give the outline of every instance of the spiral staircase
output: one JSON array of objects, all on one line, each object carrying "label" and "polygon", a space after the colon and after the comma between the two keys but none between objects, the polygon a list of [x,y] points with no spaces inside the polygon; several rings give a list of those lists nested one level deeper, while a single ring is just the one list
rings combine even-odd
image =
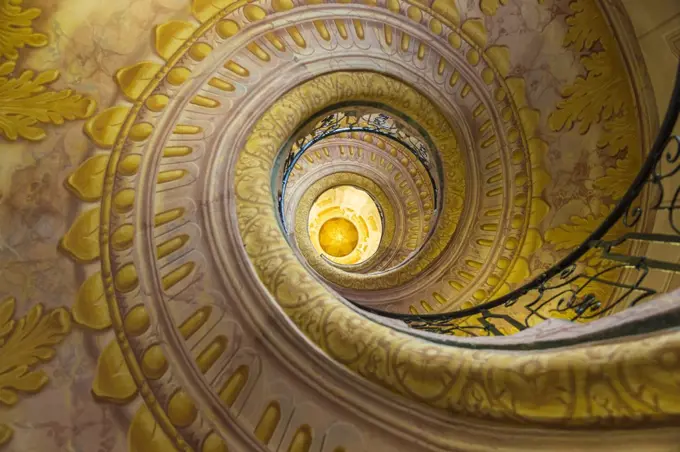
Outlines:
[{"label": "spiral staircase", "polygon": [[680,441],[680,4],[664,0],[651,5],[633,0],[121,0],[0,0],[0,451],[272,451],[301,452],[418,451],[675,451]]}]

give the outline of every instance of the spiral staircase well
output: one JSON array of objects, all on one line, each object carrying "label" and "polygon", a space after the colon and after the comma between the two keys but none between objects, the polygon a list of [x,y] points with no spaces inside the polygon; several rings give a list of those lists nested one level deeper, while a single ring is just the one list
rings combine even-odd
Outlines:
[{"label": "spiral staircase well", "polygon": [[0,451],[213,452],[240,451],[334,452],[428,451],[675,451],[680,444],[680,3],[670,0],[157,0],[0,0],[0,427]]}]

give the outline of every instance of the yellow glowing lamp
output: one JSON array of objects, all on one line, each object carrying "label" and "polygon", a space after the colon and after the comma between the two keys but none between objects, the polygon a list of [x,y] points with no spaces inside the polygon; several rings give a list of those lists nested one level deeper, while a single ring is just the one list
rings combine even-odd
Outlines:
[{"label": "yellow glowing lamp", "polygon": [[319,243],[323,251],[331,256],[338,257],[343,257],[349,255],[357,246],[359,239],[359,233],[357,227],[350,221],[344,218],[337,217],[328,220],[322,225],[319,231]]}]

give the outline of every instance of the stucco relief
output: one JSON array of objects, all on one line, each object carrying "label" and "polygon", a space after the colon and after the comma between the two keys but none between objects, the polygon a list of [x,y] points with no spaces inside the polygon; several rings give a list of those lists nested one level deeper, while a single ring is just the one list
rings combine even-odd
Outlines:
[{"label": "stucco relief", "polygon": [[[379,327],[341,304],[298,268],[278,230],[266,215],[270,194],[244,171],[269,164],[259,153],[286,124],[275,126],[241,156],[240,169],[210,160],[206,143],[217,128],[217,117],[226,113],[246,91],[225,81],[246,78],[237,57],[208,88],[187,89],[204,67],[228,55],[215,45],[230,38],[231,20],[244,26],[264,20],[263,13],[287,15],[279,28],[244,31],[265,36],[257,43],[274,54],[279,43],[296,50],[296,58],[307,56],[313,39],[325,33],[313,24],[298,24],[286,9],[294,2],[277,1],[259,6],[236,2],[192,2],[192,20],[186,1],[95,4],[91,2],[46,5],[57,19],[79,12],[78,26],[53,26],[64,56],[45,60],[55,67],[65,63],[68,85],[99,101],[100,113],[86,124],[89,143],[76,123],[48,129],[44,143],[34,148],[21,143],[2,150],[10,195],[0,204],[10,215],[2,215],[5,263],[0,291],[17,298],[0,306],[0,321],[18,320],[40,302],[59,320],[61,346],[55,338],[56,357],[44,365],[50,380],[40,395],[27,397],[0,422],[16,430],[9,449],[48,449],[157,450],[248,450],[286,448],[293,450],[377,450],[378,445],[396,450],[456,450],[483,441],[459,424],[461,412],[492,437],[532,443],[522,432],[486,421],[592,424],[629,421],[630,409],[661,421],[677,414],[677,400],[668,396],[653,414],[649,404],[661,396],[660,388],[675,384],[677,337],[648,338],[645,342],[520,357],[489,352],[460,352]],[[482,37],[475,21],[463,31],[472,36],[472,61],[486,48],[479,39],[500,42],[503,31],[520,30],[520,23],[541,24],[563,34],[557,19],[566,17],[565,9],[526,0],[528,12],[521,16],[503,13],[514,5],[482,3],[482,12],[494,11],[501,25]],[[560,96],[556,88],[574,82],[575,69],[565,70],[556,84],[534,85],[528,60],[514,49],[521,37],[507,38],[513,69],[528,82],[512,96],[534,110],[542,105],[531,96]],[[556,372],[554,381],[567,383],[562,365],[569,358],[578,363],[570,372],[595,374],[593,387],[572,393],[564,411],[549,420],[542,409],[562,407],[564,393],[538,377],[541,368]],[[634,384],[647,383],[644,395],[625,393],[629,404],[608,405],[621,394],[607,380],[622,373]],[[559,449],[570,450],[593,433],[575,430],[566,436],[546,428],[540,431]],[[483,16],[476,9],[462,13],[447,1],[429,5],[454,25]],[[433,12],[414,3],[379,2],[378,8],[399,7],[404,19],[423,21]],[[365,16],[340,21],[359,45],[371,22],[370,8],[364,7]],[[218,142],[237,153],[248,131],[229,131]],[[555,141],[572,148],[593,137],[555,135]],[[142,40],[151,24],[165,24],[155,29],[155,56]],[[657,429],[655,440],[670,445],[675,432]],[[546,122],[524,117],[531,129],[547,130]],[[611,446],[636,444],[625,432]],[[114,78],[125,98],[110,109],[115,97]],[[256,119],[266,107],[244,103]],[[239,196],[238,217],[223,206],[234,201]],[[593,388],[605,395],[601,404],[590,402]],[[236,173],[241,184],[232,189],[225,180]],[[562,50],[553,39],[544,42],[558,54]],[[176,111],[181,107],[173,124],[162,113]],[[338,24],[325,31],[343,37]],[[578,191],[559,195],[566,199],[584,194]],[[644,361],[644,373],[629,366]],[[211,225],[200,224],[201,216],[211,217]],[[264,285],[255,282],[254,264]],[[245,237],[248,256],[242,250],[241,234]],[[302,82],[310,73],[292,74]],[[585,358],[600,357],[592,367]],[[337,13],[328,9],[329,24]],[[234,125],[244,119],[234,112]],[[66,179],[71,195],[60,184]],[[72,305],[70,316],[62,307]],[[207,182],[219,180],[211,190]]]}]

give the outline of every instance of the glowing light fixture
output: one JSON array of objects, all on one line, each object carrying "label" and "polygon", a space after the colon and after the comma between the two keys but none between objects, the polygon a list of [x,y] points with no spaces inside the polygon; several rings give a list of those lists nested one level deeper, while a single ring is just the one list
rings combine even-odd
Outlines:
[{"label": "glowing light fixture", "polygon": [[378,206],[371,196],[365,191],[353,186],[345,185],[331,188],[317,198],[310,211],[308,229],[310,238],[316,250],[333,262],[346,265],[362,263],[371,257],[378,249],[382,236],[383,226]]}]

